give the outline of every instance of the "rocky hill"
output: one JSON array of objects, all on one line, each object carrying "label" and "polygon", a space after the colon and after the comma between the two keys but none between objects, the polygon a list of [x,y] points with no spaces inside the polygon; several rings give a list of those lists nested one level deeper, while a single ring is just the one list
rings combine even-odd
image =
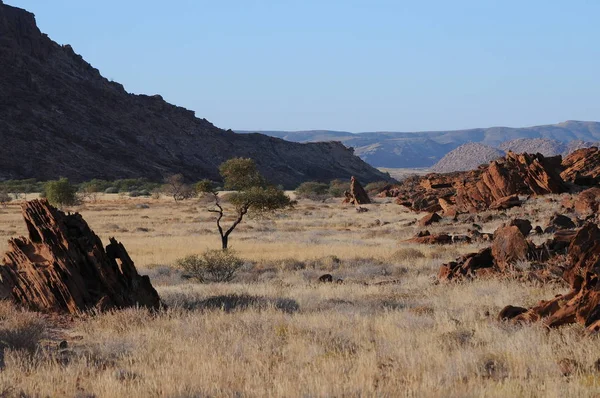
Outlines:
[{"label": "rocky hill", "polygon": [[559,124],[520,128],[498,127],[450,131],[408,132],[373,132],[357,133],[325,131],[273,132],[264,132],[265,134],[283,137],[291,141],[304,142],[311,142],[335,140],[355,148],[355,153],[375,167],[404,168],[431,167],[451,151],[466,143],[474,142],[499,149],[506,142],[523,147],[535,146],[535,140],[543,139],[549,149],[551,146],[563,148],[565,152],[572,152],[571,143],[576,142],[575,149],[589,146],[594,142],[600,141],[600,122],[567,121]]},{"label": "rocky hill", "polygon": [[525,138],[508,141],[503,143],[498,148],[505,152],[512,151],[516,153],[540,153],[546,156],[555,156],[567,152],[567,144],[559,141],[543,138],[526,139]]},{"label": "rocky hill", "polygon": [[440,173],[448,173],[458,171],[464,171],[477,169],[480,165],[489,163],[489,162],[505,155],[503,151],[497,149],[489,146],[478,143],[468,143],[460,146],[447,154],[437,163],[431,168],[432,171]]},{"label": "rocky hill", "polygon": [[195,117],[194,112],[165,102],[161,96],[134,95],[126,92],[122,85],[107,80],[68,45],[60,46],[38,30],[34,15],[24,10],[6,5],[0,0],[0,152],[0,179],[27,178],[49,179],[65,176],[77,181],[95,178],[107,179],[141,177],[158,180],[169,174],[181,173],[192,181],[202,178],[219,179],[218,166],[227,159],[240,156],[254,158],[261,172],[271,181],[292,188],[304,181],[356,177],[363,182],[386,179],[385,175],[364,162],[339,142],[299,144],[259,134],[239,134],[217,128],[206,120]]}]

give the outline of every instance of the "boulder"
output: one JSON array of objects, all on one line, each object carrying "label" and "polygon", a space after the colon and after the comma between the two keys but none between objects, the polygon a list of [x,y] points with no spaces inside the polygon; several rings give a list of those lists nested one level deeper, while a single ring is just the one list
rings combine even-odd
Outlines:
[{"label": "boulder", "polygon": [[108,246],[104,248],[100,239],[89,227],[80,214],[66,214],[50,205],[46,200],[36,200],[22,204],[22,213],[30,236],[11,239],[8,244],[9,247],[0,266],[0,298],[11,300],[30,309],[45,312],[75,314],[93,309],[105,310],[109,309],[139,306],[157,310],[161,303],[158,294],[151,284],[148,277],[139,275],[130,257],[122,244],[111,238]]},{"label": "boulder", "polygon": [[356,178],[353,175],[351,178],[350,191],[345,191],[345,196],[344,203],[347,203],[355,205],[370,204],[371,201],[368,195],[362,186]]},{"label": "boulder", "polygon": [[422,226],[428,226],[434,223],[436,223],[443,219],[442,218],[442,217],[437,214],[436,212],[429,214],[424,217],[419,221],[419,225]]},{"label": "boulder", "polygon": [[529,220],[519,219],[514,219],[508,224],[511,226],[516,226],[524,236],[528,236],[532,229],[532,225],[530,221]]},{"label": "boulder", "polygon": [[489,209],[492,210],[504,210],[523,205],[522,203],[517,195],[510,195],[512,196],[507,196],[496,200],[490,204]]},{"label": "boulder", "polygon": [[494,260],[492,254],[491,248],[486,248],[476,253],[472,253],[464,256],[455,261],[441,266],[438,275],[438,279],[442,281],[449,281],[466,277],[473,277],[485,269],[491,269],[494,265]]},{"label": "boulder", "polygon": [[586,216],[598,213],[600,200],[600,188],[595,187],[586,190],[580,193],[574,198],[573,203],[573,208],[578,214],[582,216]]},{"label": "boulder", "polygon": [[497,265],[501,271],[507,270],[510,266],[519,261],[524,261],[528,259],[532,250],[532,246],[526,239],[519,227],[513,225],[500,227],[494,234],[494,239],[492,243],[491,251]]},{"label": "boulder", "polygon": [[555,213],[550,219],[544,231],[546,233],[552,233],[561,230],[568,229],[572,229],[576,228],[576,224],[574,223],[572,219],[564,215],[558,214]]},{"label": "boulder", "polygon": [[427,231],[420,232],[413,238],[406,241],[410,243],[425,244],[452,244],[452,237],[447,234],[432,234]]}]

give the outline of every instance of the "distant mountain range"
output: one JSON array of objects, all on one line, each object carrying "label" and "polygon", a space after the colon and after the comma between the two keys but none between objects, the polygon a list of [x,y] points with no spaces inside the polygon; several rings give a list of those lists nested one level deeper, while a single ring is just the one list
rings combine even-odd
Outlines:
[{"label": "distant mountain range", "polygon": [[[347,146],[354,148],[356,154],[373,166],[389,168],[413,168],[432,167],[450,152],[464,144],[477,143],[504,151],[508,149],[507,141],[516,152],[532,152],[542,144],[545,149],[554,147],[554,152],[561,153],[568,151],[570,147],[583,146],[600,141],[600,122],[568,121],[558,124],[519,128],[502,127],[480,128],[464,130],[419,132],[373,132],[355,133],[340,131],[319,130],[290,132],[286,131],[260,131],[260,133],[291,141],[300,142],[339,141]],[[248,133],[256,131],[236,131],[240,133]]]}]

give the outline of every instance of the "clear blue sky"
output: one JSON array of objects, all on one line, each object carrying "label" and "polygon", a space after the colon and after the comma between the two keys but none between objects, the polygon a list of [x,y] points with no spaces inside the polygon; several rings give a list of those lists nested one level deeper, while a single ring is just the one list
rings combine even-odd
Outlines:
[{"label": "clear blue sky", "polygon": [[450,129],[496,126],[523,126],[552,123],[567,120],[600,120],[600,0],[474,0],[400,1],[306,0],[302,1],[164,0],[4,0],[8,4],[35,12],[40,29],[60,44],[69,44],[106,77],[122,83],[129,92],[162,95],[168,101],[190,109],[222,128],[275,130],[328,129],[355,131],[401,131]]}]

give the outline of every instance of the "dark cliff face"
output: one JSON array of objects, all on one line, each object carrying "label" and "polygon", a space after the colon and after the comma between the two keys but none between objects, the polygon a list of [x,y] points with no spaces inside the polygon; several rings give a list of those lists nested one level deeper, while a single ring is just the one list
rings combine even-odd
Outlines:
[{"label": "dark cliff face", "polygon": [[191,180],[206,178],[218,180],[218,165],[232,157],[252,157],[269,181],[291,188],[304,181],[355,177],[364,182],[386,179],[386,175],[366,164],[340,143],[298,144],[259,134],[238,134],[217,128],[205,119],[196,118],[192,111],[169,104],[158,95],[152,96],[128,94],[120,84],[108,81],[69,46],[60,46],[37,29],[34,15],[24,10],[6,5],[0,1],[0,129],[0,179],[17,178],[53,179],[62,176],[78,181],[94,178],[112,178],[145,177],[158,181],[168,174],[181,173]]}]

